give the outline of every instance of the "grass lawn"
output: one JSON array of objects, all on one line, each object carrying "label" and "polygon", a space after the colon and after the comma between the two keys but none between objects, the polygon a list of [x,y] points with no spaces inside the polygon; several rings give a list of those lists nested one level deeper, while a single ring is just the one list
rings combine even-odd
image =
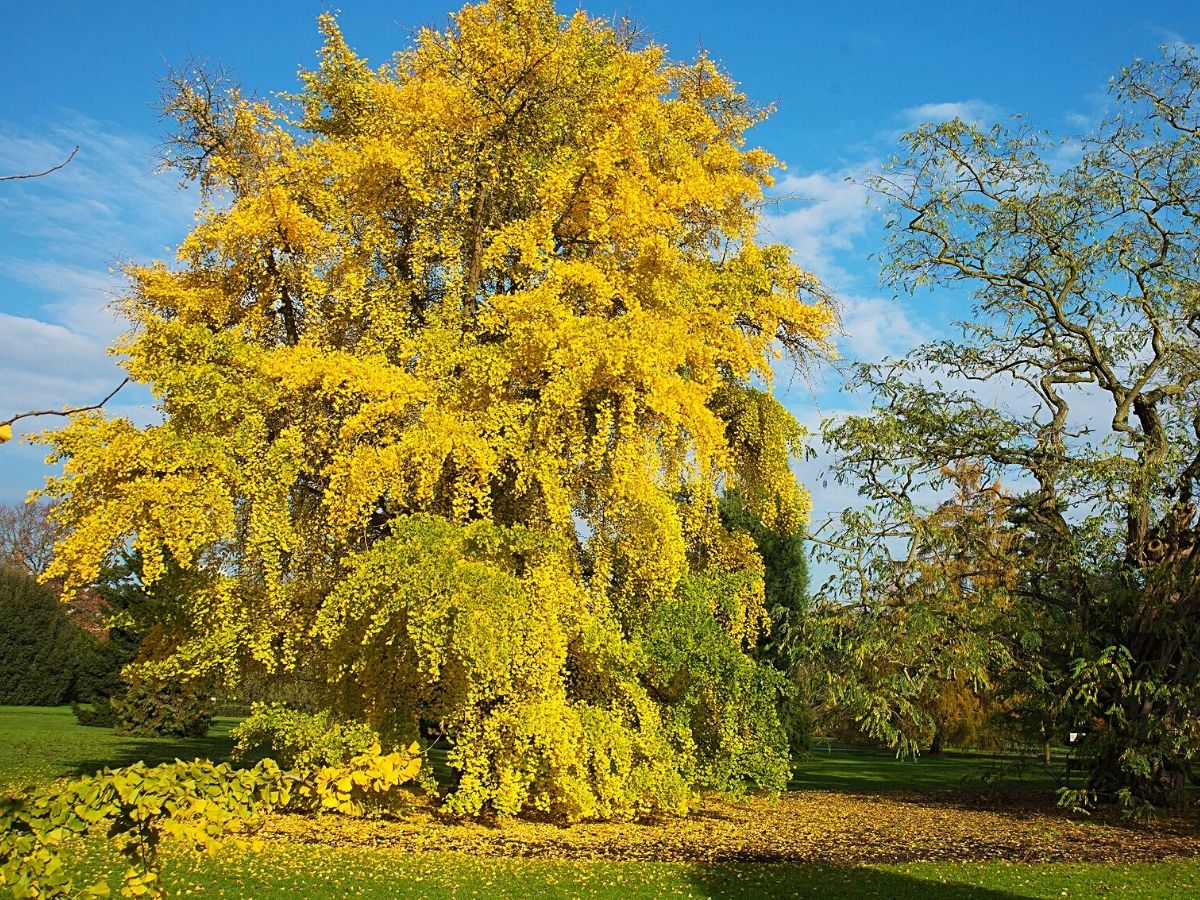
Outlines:
[{"label": "grass lawn", "polygon": [[892,753],[869,751],[815,749],[808,756],[796,762],[789,790],[819,790],[865,792],[905,790],[934,790],[977,789],[994,781],[1005,786],[1050,790],[1059,787],[1065,774],[1065,761],[1054,759],[1054,768],[1048,770],[1040,761],[996,754],[945,753],[937,756],[925,755],[913,758],[899,759]]},{"label": "grass lawn", "polygon": [[227,759],[234,743],[228,734],[237,719],[216,719],[208,737],[201,739],[120,737],[108,728],[81,727],[68,707],[22,707],[0,706],[0,789],[20,787],[67,777],[93,773],[106,766],[119,767],[143,760],[151,764],[181,759],[206,758],[216,760]]},{"label": "grass lawn", "polygon": [[[1097,897],[1172,898],[1200,895],[1200,845],[1196,858],[1137,863],[911,862],[895,864],[842,864],[824,861],[782,862],[733,861],[679,862],[479,855],[443,851],[453,845],[432,834],[429,851],[304,843],[266,830],[267,840],[254,851],[229,845],[215,858],[168,852],[162,880],[172,895],[251,898],[366,897],[611,897],[623,899],[661,897],[835,897],[839,900],[858,898],[1020,898]],[[208,739],[190,740],[120,738],[107,729],[81,728],[67,709],[0,707],[0,785],[10,788],[146,759],[150,763],[181,757],[226,758],[232,745],[227,733],[234,720],[220,720]],[[903,762],[885,754],[819,751],[797,765],[793,790],[830,792],[831,811],[840,793],[885,795],[899,790],[952,790],[976,780],[994,765],[990,757],[950,756]],[[83,877],[101,864],[94,854],[80,853],[71,861]]]},{"label": "grass lawn", "polygon": [[983,863],[913,863],[897,865],[851,866],[814,863],[680,863],[483,858],[456,853],[344,850],[297,845],[231,853],[218,858],[174,857],[164,873],[164,883],[180,894],[209,897],[252,898],[387,898],[397,896],[508,898],[604,897],[631,900],[661,897],[820,898],[907,898],[935,900],[1074,897],[1183,898],[1200,893],[1200,863],[1191,860],[1126,865]]}]

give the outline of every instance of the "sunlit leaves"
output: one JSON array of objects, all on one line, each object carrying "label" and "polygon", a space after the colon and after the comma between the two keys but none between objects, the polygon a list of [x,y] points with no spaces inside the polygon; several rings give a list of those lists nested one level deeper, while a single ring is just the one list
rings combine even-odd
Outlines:
[{"label": "sunlit leaves", "polygon": [[[175,78],[165,111],[179,125],[169,164],[202,186],[203,207],[174,264],[133,265],[123,309],[133,327],[119,346],[131,375],[156,393],[166,421],[150,428],[85,416],[48,440],[66,472],[50,485],[68,529],[52,575],[87,584],[107,554],[132,540],[152,582],[169,559],[210,575],[189,605],[190,631],[163,669],[221,671],[231,681],[246,662],[271,672],[308,671],[329,686],[327,703],[388,733],[412,738],[419,724],[453,738],[457,783],[445,802],[461,812],[515,812],[529,804],[574,818],[686,806],[704,729],[723,731],[717,746],[733,747],[772,723],[741,721],[729,709],[689,724],[647,693],[648,650],[640,643],[657,607],[680,600],[693,575],[729,594],[705,603],[706,634],[737,656],[764,624],[756,554],[731,552],[716,509],[720,491],[737,487],[762,520],[795,529],[807,518],[809,500],[789,469],[802,432],[768,390],[776,360],[821,351],[834,319],[823,288],[780,247],[757,244],[758,210],[774,159],[745,145],[745,132],[763,116],[709,57],[678,64],[629,29],[577,14],[561,17],[547,0],[498,0],[462,9],[445,30],[426,29],[390,62],[374,69],[349,48],[332,16],[320,18],[325,47],[297,96],[261,103],[211,74]],[[708,678],[713,710],[733,703],[697,658],[691,677]],[[755,771],[777,786],[781,766],[757,761]],[[722,768],[731,784],[752,771]]]}]

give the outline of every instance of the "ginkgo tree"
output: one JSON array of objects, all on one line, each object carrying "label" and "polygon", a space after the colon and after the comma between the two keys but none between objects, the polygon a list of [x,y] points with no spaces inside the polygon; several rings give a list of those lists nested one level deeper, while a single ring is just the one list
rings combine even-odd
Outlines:
[{"label": "ginkgo tree", "polygon": [[329,710],[368,723],[391,742],[445,737],[455,778],[445,802],[456,813],[537,808],[570,818],[686,808],[698,788],[784,784],[787,752],[773,703],[779,676],[747,655],[765,624],[761,561],[751,536],[722,526],[717,499],[731,489],[765,526],[800,527],[810,503],[788,466],[803,431],[769,390],[774,363],[821,353],[834,318],[828,295],[782,246],[757,241],[758,208],[776,160],[744,141],[763,114],[707,56],[682,65],[630,29],[577,14],[559,17],[548,0],[496,0],[460,10],[444,30],[426,29],[388,64],[373,69],[348,47],[333,17],[323,17],[320,65],[302,76],[302,91],[268,103],[205,73],[174,77],[164,110],[177,126],[166,163],[202,190],[197,224],[171,263],[132,266],[121,309],[131,328],[117,348],[133,381],[151,388],[164,416],[157,426],[86,412],[43,438],[64,469],[45,489],[65,532],[49,574],[85,586],[115,551],[132,544],[150,584],[173,564],[200,575],[181,615],[188,625],[159,674],[237,676],[246,669],[316,677]]}]

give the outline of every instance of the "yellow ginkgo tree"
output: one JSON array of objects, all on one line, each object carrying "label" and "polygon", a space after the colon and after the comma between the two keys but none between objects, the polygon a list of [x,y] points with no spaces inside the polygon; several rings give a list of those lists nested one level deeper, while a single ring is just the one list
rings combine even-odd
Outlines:
[{"label": "yellow ginkgo tree", "polygon": [[761,563],[750,537],[722,526],[717,497],[732,488],[765,524],[800,528],[810,503],[788,467],[803,431],[769,391],[774,363],[822,351],[834,316],[823,288],[780,247],[757,241],[758,211],[775,159],[743,141],[761,115],[708,57],[680,65],[632,31],[584,15],[557,16],[550,0],[495,0],[460,10],[445,30],[426,29],[388,64],[374,69],[349,49],[332,17],[323,17],[321,61],[297,94],[261,102],[206,76],[176,78],[165,111],[179,126],[167,162],[203,191],[198,221],[172,263],[132,267],[123,312],[132,326],[120,346],[130,378],[155,392],[164,420],[151,428],[89,412],[43,438],[65,469],[45,488],[66,531],[49,576],[85,586],[112,552],[133,542],[148,583],[175,564],[202,575],[179,614],[186,627],[162,674],[302,673],[323,685],[327,708],[370,724],[391,743],[442,736],[451,748],[447,807],[461,813],[535,808],[573,819],[686,808],[698,788],[784,783],[787,755],[772,703],[776,677],[745,654],[764,626]]}]

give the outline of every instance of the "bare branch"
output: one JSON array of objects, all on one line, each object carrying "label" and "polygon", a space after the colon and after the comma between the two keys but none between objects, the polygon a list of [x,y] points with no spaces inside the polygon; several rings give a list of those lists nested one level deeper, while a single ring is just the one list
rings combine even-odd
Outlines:
[{"label": "bare branch", "polygon": [[6,420],[0,420],[0,427],[9,426],[19,420],[26,418],[44,416],[70,416],[82,412],[100,409],[108,403],[130,380],[128,376],[124,380],[97,404],[60,410],[37,410],[20,413]]},{"label": "bare branch", "polygon": [[0,176],[0,181],[31,179],[45,176],[50,174],[63,168],[72,161],[80,148],[77,144],[66,159],[62,162],[44,171],[36,173]]}]

